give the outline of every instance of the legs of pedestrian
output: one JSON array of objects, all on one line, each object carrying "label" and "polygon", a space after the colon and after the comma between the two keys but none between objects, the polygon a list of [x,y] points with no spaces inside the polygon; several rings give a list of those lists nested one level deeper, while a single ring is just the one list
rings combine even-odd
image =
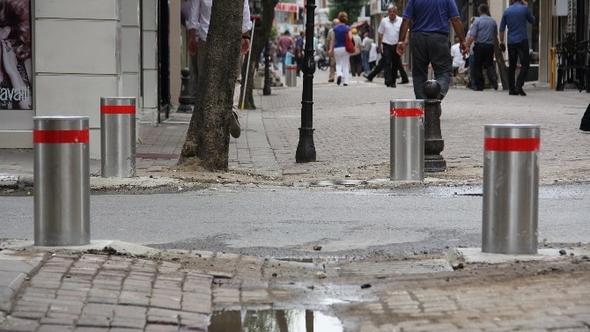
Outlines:
[{"label": "legs of pedestrian", "polygon": [[[414,86],[414,91],[416,99],[425,99],[422,89],[424,83],[428,78],[428,66],[430,62],[430,59],[428,55],[428,40],[427,33],[419,32],[415,32],[410,35],[411,40],[412,64],[412,75]],[[450,58],[450,51],[449,56]]]},{"label": "legs of pedestrian", "polygon": [[346,87],[349,82],[350,60],[350,54],[346,51],[344,47],[339,47],[334,49],[334,53],[336,61],[336,74],[338,78],[338,82],[342,82]]},{"label": "legs of pedestrian", "polygon": [[484,89],[485,81],[483,76],[483,72],[482,72],[485,59],[485,51],[482,44],[477,43],[474,45],[475,63],[475,69],[474,67],[475,75],[475,82],[474,86],[476,91],[483,91]]},{"label": "legs of pedestrian", "polygon": [[368,74],[370,69],[369,68],[369,52],[367,51],[362,51],[361,53],[362,67],[363,73]]},{"label": "legs of pedestrian", "polygon": [[401,57],[395,53],[397,61],[397,67],[399,71],[401,79],[400,85],[401,84],[405,84],[409,82],[408,76],[404,68]]},{"label": "legs of pedestrian", "polygon": [[519,60],[520,60],[521,66],[520,72],[517,79],[515,88],[518,93],[523,96],[526,96],[526,94],[523,90],[523,88],[529,68],[530,64],[529,49],[528,44],[528,40],[525,40],[518,44],[517,45],[517,52]]},{"label": "legs of pedestrian", "polygon": [[336,63],[335,58],[332,54],[332,56],[329,56],[329,62],[330,66],[329,69],[329,78],[328,82],[334,82],[336,69]]},{"label": "legs of pedestrian", "polygon": [[386,86],[395,86],[395,79],[393,71],[394,54],[394,50],[393,46],[383,43],[383,56],[382,61],[384,62],[383,67],[385,83]]},{"label": "legs of pedestrian", "polygon": [[508,44],[509,64],[508,74],[509,88],[509,95],[517,95],[518,93],[515,87],[515,75],[517,63],[518,55],[518,44]]},{"label": "legs of pedestrian", "polygon": [[486,74],[495,91],[498,89],[498,84],[496,71],[494,61],[494,45],[490,44],[483,44],[484,57],[483,66],[485,69]]},{"label": "legs of pedestrian", "polygon": [[374,78],[376,76],[383,70],[384,64],[383,58],[382,58],[377,62],[376,66],[374,66],[369,74],[365,76],[366,79],[371,82]]}]

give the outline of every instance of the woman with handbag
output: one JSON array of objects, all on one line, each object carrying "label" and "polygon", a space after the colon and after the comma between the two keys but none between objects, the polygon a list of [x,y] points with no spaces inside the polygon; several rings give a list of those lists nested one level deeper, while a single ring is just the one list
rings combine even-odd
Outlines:
[{"label": "woman with handbag", "polygon": [[[351,33],[350,28],[346,23],[348,22],[348,16],[346,12],[340,12],[337,19],[341,22],[333,28],[334,32],[334,37],[330,43],[330,54],[333,54],[336,61],[336,67],[337,83],[338,85],[343,84],[343,86],[347,86],[349,81],[350,57],[350,53],[354,53],[354,44]],[[349,50],[351,45],[352,43],[352,50]]]}]

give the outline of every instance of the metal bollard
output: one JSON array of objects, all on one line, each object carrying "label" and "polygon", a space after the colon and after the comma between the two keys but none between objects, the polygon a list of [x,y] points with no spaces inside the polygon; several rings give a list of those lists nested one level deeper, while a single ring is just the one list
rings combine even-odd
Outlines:
[{"label": "metal bollard", "polygon": [[119,177],[123,178],[135,176],[136,170],[135,158],[136,154],[136,101],[135,97],[101,97],[101,173],[102,177]]},{"label": "metal bollard", "polygon": [[483,220],[482,241],[482,251],[490,253],[511,254],[536,254],[538,238],[537,230],[538,216],[538,188],[539,178],[538,153],[540,146],[540,125],[521,125],[508,124],[504,125],[485,125],[484,154]]},{"label": "metal bollard", "polygon": [[287,65],[286,75],[285,79],[287,88],[288,87],[296,87],[297,85],[297,75],[296,77],[297,71],[297,66],[295,65]]},{"label": "metal bollard", "polygon": [[34,176],[35,180],[34,193],[34,244],[38,246],[58,246],[81,245],[90,244],[90,221],[89,144],[89,118],[78,116],[41,116],[34,118],[33,140],[35,149],[34,158]]},{"label": "metal bollard", "polygon": [[396,100],[391,102],[390,115],[390,164],[391,170],[390,174],[391,180],[405,181],[423,181],[424,177],[424,100]]}]

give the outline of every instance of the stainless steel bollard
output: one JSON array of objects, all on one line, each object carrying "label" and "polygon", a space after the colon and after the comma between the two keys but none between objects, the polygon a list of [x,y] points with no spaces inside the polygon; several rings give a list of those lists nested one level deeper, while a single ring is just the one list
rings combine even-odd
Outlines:
[{"label": "stainless steel bollard", "polygon": [[34,158],[34,243],[38,246],[58,246],[81,245],[90,244],[90,221],[89,144],[89,118],[77,116],[41,116],[34,118],[33,140],[35,149]]},{"label": "stainless steel bollard", "polygon": [[486,125],[484,143],[484,173],[482,251],[489,253],[512,254],[536,254],[538,238],[537,230],[538,216],[538,188],[539,178],[538,153],[540,146],[540,125],[521,125],[507,124],[505,125]]},{"label": "stainless steel bollard", "polygon": [[135,97],[102,97],[100,109],[101,113],[101,173],[102,177],[118,177],[123,178],[136,176],[136,101]]},{"label": "stainless steel bollard", "polygon": [[286,86],[291,87],[296,87],[297,85],[297,75],[296,77],[297,71],[297,66],[295,65],[287,65],[286,76],[285,78],[286,82]]},{"label": "stainless steel bollard", "polygon": [[391,170],[390,174],[391,180],[412,181],[423,181],[424,177],[424,100],[396,100],[391,102],[390,111],[390,166]]}]

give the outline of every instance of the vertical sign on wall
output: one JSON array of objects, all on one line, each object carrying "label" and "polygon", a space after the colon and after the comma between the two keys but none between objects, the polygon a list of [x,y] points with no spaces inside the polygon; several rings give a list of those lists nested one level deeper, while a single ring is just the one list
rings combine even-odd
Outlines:
[{"label": "vertical sign on wall", "polygon": [[0,110],[32,110],[32,42],[31,33],[32,29],[31,22],[31,0],[0,0]]}]

